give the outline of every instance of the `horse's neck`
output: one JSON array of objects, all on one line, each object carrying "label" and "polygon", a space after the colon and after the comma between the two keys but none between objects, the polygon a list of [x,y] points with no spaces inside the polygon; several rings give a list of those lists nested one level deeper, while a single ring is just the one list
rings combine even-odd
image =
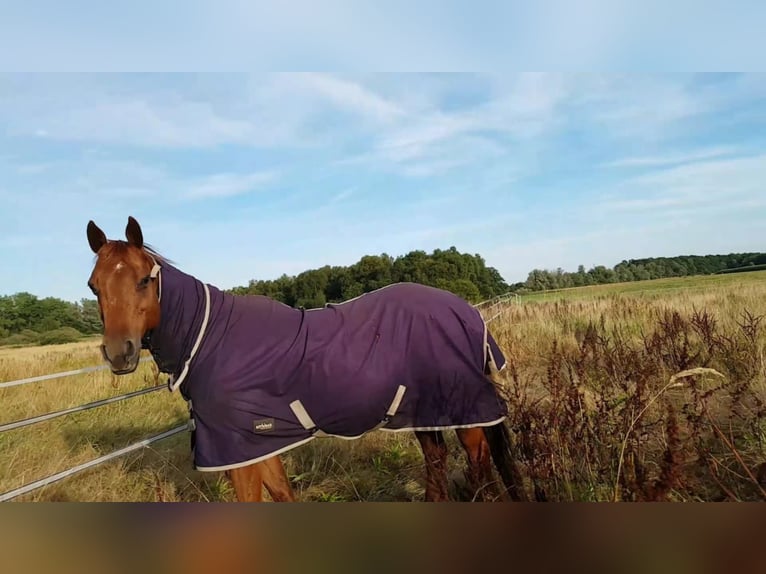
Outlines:
[{"label": "horse's neck", "polygon": [[167,264],[163,264],[160,279],[161,298],[160,302],[161,308],[160,324],[151,335],[150,342],[152,354],[163,372],[177,373],[189,355],[202,326],[206,310],[205,287],[201,281]]},{"label": "horse's neck", "polygon": [[[211,357],[212,349],[225,348],[230,344],[240,344],[243,340],[258,341],[262,348],[273,354],[278,348],[286,352],[291,348],[303,324],[304,313],[268,297],[256,296],[238,296],[227,294],[212,286],[207,286],[195,278],[171,266],[163,265],[161,276],[161,312],[160,325],[151,336],[150,343],[152,353],[162,372],[178,376],[182,371],[185,363],[189,360],[198,338],[201,342],[193,359],[194,364],[204,372],[204,366]],[[257,345],[248,344],[247,353],[251,356],[259,352]],[[206,286],[210,297],[210,306],[206,307]]]}]

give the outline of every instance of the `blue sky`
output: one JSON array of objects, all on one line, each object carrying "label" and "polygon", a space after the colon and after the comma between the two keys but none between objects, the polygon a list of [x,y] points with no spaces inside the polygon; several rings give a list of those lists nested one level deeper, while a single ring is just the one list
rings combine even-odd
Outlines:
[{"label": "blue sky", "polygon": [[92,218],[112,237],[122,238],[128,214],[140,220],[147,241],[199,278],[224,288],[328,264],[350,264],[366,253],[403,254],[410,250],[455,247],[484,256],[510,282],[525,279],[529,269],[616,264],[623,258],[766,250],[766,76],[761,74],[261,74],[118,74],[0,75],[0,294],[26,291],[73,300],[90,295],[85,285],[92,263],[84,229]]},{"label": "blue sky", "polygon": [[363,0],[163,0],[137,0],[119,5],[91,0],[4,2],[0,27],[0,69],[11,71],[206,71],[339,69],[344,70],[457,71],[469,69],[518,69],[670,71],[683,70],[745,70],[761,68],[764,45],[763,23],[766,5],[758,0],[547,0],[478,0],[469,3],[452,0],[436,0],[371,2]]}]

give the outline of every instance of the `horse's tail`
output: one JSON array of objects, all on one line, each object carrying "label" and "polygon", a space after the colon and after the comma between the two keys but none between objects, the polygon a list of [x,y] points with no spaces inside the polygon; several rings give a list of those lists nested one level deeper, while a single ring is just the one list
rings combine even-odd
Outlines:
[{"label": "horse's tail", "polygon": [[523,487],[520,474],[514,460],[512,442],[510,434],[505,421],[502,421],[495,425],[484,428],[485,435],[489,444],[491,456],[501,478],[507,493],[513,501],[520,501],[524,500]]},{"label": "horse's tail", "polygon": [[[504,485],[505,491],[512,500],[521,501],[526,499],[521,474],[517,466],[514,456],[514,445],[507,422],[504,418],[498,424],[484,428],[485,435],[490,448],[491,457]],[[494,387],[498,400],[504,405],[507,413],[509,402],[506,398],[506,392],[499,378],[499,373],[505,366],[505,359],[494,340],[489,335],[488,340],[488,355],[492,360],[493,356],[491,346],[493,342],[503,362],[500,366],[496,361],[493,366],[488,365],[488,377]]]},{"label": "horse's tail", "polygon": [[[489,444],[491,456],[503,483],[506,492],[513,501],[525,500],[523,484],[519,470],[514,459],[512,438],[505,419],[495,425],[484,428],[485,436]],[[508,401],[505,397],[505,391],[499,377],[499,373],[507,366],[505,357],[497,342],[490,333],[485,322],[485,344],[487,364],[485,366],[485,373],[495,389],[498,400],[504,404],[507,413]]]}]

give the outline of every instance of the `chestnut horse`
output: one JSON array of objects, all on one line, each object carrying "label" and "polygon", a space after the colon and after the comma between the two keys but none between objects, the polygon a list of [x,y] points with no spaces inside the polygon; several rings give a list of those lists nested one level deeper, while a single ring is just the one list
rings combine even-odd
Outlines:
[{"label": "chestnut horse", "polygon": [[[103,324],[102,355],[114,374],[125,375],[136,370],[142,348],[150,350],[160,371],[170,375],[170,390],[179,389],[189,403],[195,469],[227,472],[239,501],[262,501],[264,485],[274,502],[296,500],[279,455],[317,436],[356,438],[371,430],[414,431],[425,458],[426,501],[448,501],[447,449],[442,430],[454,429],[468,459],[467,480],[475,500],[518,500],[521,493],[512,456],[509,432],[504,423],[507,413],[498,378],[506,362],[476,308],[449,292],[414,284],[396,284],[347,302],[315,310],[295,309],[263,296],[232,296],[179,271],[144,242],[141,226],[129,216],[124,240],[110,240],[92,220],[87,224],[87,239],[96,259],[88,284],[97,299]],[[493,479],[493,462],[502,482]]]}]

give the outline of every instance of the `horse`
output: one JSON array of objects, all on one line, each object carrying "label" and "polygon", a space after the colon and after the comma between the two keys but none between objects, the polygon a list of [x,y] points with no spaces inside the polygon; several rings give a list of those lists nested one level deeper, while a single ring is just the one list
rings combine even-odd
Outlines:
[{"label": "horse", "polygon": [[[92,220],[87,224],[87,239],[96,259],[87,284],[97,299],[103,327],[100,354],[116,376],[135,372],[142,349],[149,350],[160,372],[168,375],[168,390],[179,392],[188,403],[193,467],[198,471],[223,472],[232,483],[238,502],[262,502],[264,486],[275,503],[296,500],[280,456],[318,437],[359,438],[372,430],[415,433],[425,461],[425,501],[448,501],[447,452],[443,431],[454,429],[467,457],[467,482],[475,500],[519,500],[520,493],[507,420],[508,410],[499,376],[507,362],[477,308],[448,291],[414,283],[396,283],[340,303],[330,303],[319,309],[296,308],[262,295],[233,295],[183,272],[144,241],[141,225],[129,215],[124,240],[110,240]],[[493,463],[502,482],[493,479]]]}]

